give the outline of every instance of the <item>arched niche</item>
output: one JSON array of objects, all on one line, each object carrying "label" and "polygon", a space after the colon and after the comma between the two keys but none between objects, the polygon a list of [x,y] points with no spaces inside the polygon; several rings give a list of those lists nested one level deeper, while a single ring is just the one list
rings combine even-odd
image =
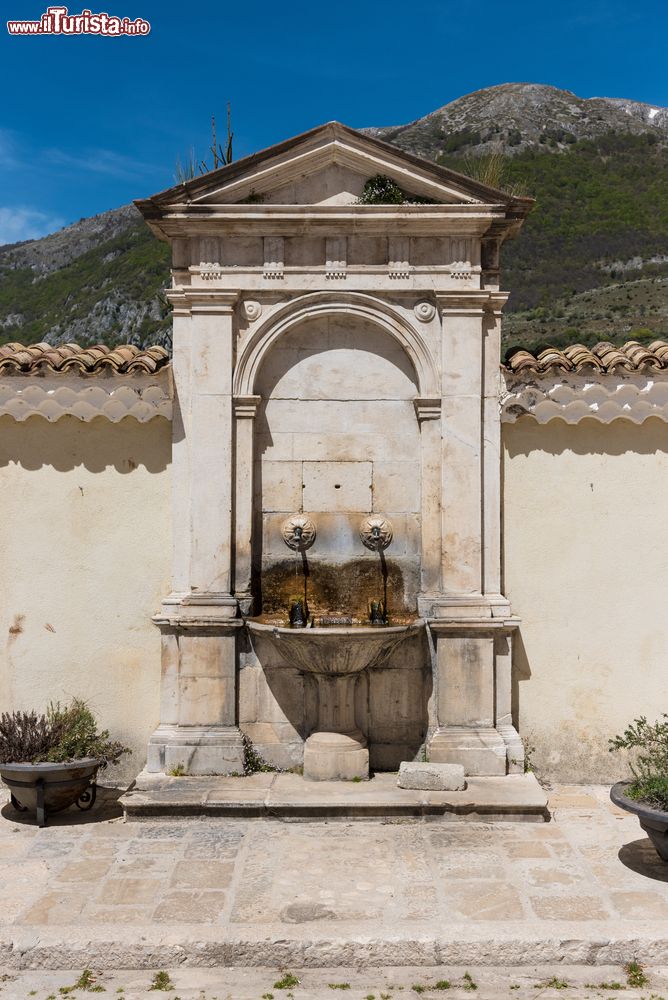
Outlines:
[{"label": "arched niche", "polygon": [[440,396],[440,383],[437,366],[428,345],[419,329],[408,321],[394,308],[381,300],[366,294],[341,292],[335,296],[325,292],[315,292],[298,297],[275,312],[259,325],[241,347],[234,374],[233,391],[236,396],[243,397],[255,394],[257,377],[266,355],[290,330],[304,322],[309,323],[316,317],[326,318],[339,317],[351,322],[355,319],[368,320],[387,333],[403,350],[410,360],[416,376],[417,396],[428,398]]},{"label": "arched niche", "polygon": [[[254,423],[254,493],[253,592],[264,613],[286,612],[291,597],[302,592],[306,576],[309,604],[316,611],[363,615],[370,600],[387,598],[390,613],[415,613],[420,579],[421,484],[420,431],[413,402],[419,393],[419,378],[411,358],[397,339],[371,317],[345,312],[325,312],[303,319],[272,342],[255,374],[254,389],[259,400]],[[285,546],[280,527],[288,515],[298,511],[309,513],[317,525],[317,541],[304,557],[298,557]],[[359,538],[360,521],[369,514],[383,514],[392,520],[394,539],[383,557],[366,549]]]}]

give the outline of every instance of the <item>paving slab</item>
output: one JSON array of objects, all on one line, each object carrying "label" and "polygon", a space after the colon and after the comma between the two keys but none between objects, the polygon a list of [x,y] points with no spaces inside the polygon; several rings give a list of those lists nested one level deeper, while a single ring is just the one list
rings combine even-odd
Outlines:
[{"label": "paving slab", "polygon": [[[618,965],[636,958],[648,966],[668,965],[668,866],[661,862],[634,818],[610,804],[606,787],[556,788],[550,796],[553,820],[545,823],[424,821],[412,818],[291,822],[275,818],[197,817],[125,823],[116,795],[102,795],[92,812],[67,811],[53,816],[49,826],[40,830],[6,801],[0,810],[0,965],[13,972],[94,968],[99,970],[228,967],[281,969],[423,967],[429,973],[438,966]],[[266,792],[266,779],[255,784]]]},{"label": "paving slab", "polygon": [[401,817],[442,817],[492,820],[497,819],[542,822],[549,818],[546,795],[533,774],[468,778],[466,790],[436,792],[425,789],[398,788],[396,773],[378,773],[369,781],[307,781],[301,775],[290,773],[262,773],[244,777],[176,777],[142,772],[133,787],[120,800],[126,819],[132,821],[193,816],[288,818],[315,819]]}]

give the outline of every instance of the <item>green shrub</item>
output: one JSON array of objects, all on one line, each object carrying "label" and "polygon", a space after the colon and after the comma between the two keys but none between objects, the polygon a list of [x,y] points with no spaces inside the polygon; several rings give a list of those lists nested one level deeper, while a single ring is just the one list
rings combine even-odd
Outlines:
[{"label": "green shrub", "polygon": [[45,714],[17,712],[3,714],[0,718],[0,763],[36,763],[45,762],[62,763],[93,756],[99,760],[101,768],[117,763],[123,755],[132,751],[119,742],[111,740],[108,730],[98,731],[95,716],[83,700],[75,698],[63,708],[60,703],[50,704]]},{"label": "green shrub", "polygon": [[664,713],[654,724],[650,724],[643,715],[629,724],[622,735],[618,735],[609,741],[611,752],[622,749],[632,751],[633,757],[630,765],[634,780],[626,791],[628,797],[641,801],[661,810],[668,811],[668,714]]}]

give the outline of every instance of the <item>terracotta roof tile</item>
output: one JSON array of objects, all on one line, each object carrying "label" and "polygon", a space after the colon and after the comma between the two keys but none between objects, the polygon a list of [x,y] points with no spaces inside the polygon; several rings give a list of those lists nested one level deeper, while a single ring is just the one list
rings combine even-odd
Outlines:
[{"label": "terracotta roof tile", "polygon": [[[120,345],[112,349],[102,343],[85,349],[74,343],[63,344],[56,347],[45,343],[27,346],[18,343],[0,344],[0,373],[66,372],[92,374],[105,372],[121,374],[135,372],[151,374],[169,365],[170,355],[164,348],[156,346],[143,350],[133,345]],[[577,372],[589,370],[604,373],[619,371],[636,371],[644,369],[668,370],[668,341],[656,340],[646,347],[635,341],[630,341],[619,347],[603,341],[590,348],[576,343],[562,348],[548,347],[536,354],[523,349],[511,350],[505,359],[505,368],[516,374],[539,374],[554,370]]]},{"label": "terracotta roof tile", "polygon": [[549,347],[536,354],[526,350],[518,349],[508,353],[504,366],[513,373],[539,374],[555,369],[567,372],[579,372],[585,370],[591,370],[606,373],[618,371],[637,371],[643,369],[668,370],[668,342],[657,340],[646,347],[635,341],[630,341],[619,347],[606,342],[601,342],[590,348],[580,344],[572,344],[561,349]]},{"label": "terracotta roof tile", "polygon": [[28,346],[18,343],[0,344],[0,373],[65,372],[96,374],[101,372],[120,373],[137,372],[151,374],[166,366],[170,359],[169,353],[162,347],[156,346],[144,350],[132,345],[121,345],[113,349],[101,344],[84,349],[75,343],[70,343],[54,346],[44,343]]}]

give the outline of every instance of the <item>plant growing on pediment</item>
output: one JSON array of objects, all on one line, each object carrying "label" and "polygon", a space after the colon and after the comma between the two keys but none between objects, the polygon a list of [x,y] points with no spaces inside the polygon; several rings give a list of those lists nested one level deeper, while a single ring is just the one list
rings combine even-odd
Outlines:
[{"label": "plant growing on pediment", "polygon": [[527,195],[527,185],[521,181],[510,181],[508,174],[509,161],[502,151],[496,150],[478,156],[470,155],[457,165],[457,169],[471,178],[483,184],[503,191],[511,196],[520,197]]},{"label": "plant growing on pediment", "polygon": [[188,158],[184,165],[179,157],[177,157],[175,176],[177,183],[184,183],[194,178],[197,172],[202,175],[223,166],[229,165],[232,161],[233,155],[233,134],[231,130],[231,109],[230,102],[227,102],[227,138],[225,150],[218,140],[215,114],[211,119],[211,143],[209,150],[212,156],[212,167],[204,160],[197,161],[194,150],[191,148]]},{"label": "plant growing on pediment", "polygon": [[378,174],[370,178],[365,182],[362,193],[358,200],[358,204],[402,204],[405,199],[404,193],[400,187],[390,178],[386,176]]},{"label": "plant growing on pediment", "polygon": [[362,193],[357,201],[358,204],[372,205],[385,204],[434,204],[433,199],[410,195],[405,192],[390,178],[384,175],[379,174],[370,178],[365,182]]}]

